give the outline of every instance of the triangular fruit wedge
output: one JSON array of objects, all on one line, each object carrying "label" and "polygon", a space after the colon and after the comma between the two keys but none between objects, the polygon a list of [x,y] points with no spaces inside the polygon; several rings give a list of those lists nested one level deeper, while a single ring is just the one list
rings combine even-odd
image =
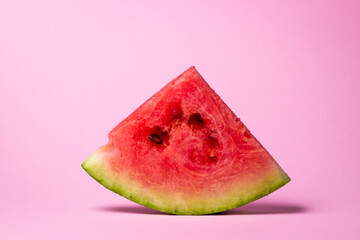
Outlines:
[{"label": "triangular fruit wedge", "polygon": [[205,81],[195,68],[191,67],[155,94],[113,129],[108,135],[109,139],[108,143],[95,151],[81,166],[96,180],[110,190],[142,205],[164,212],[175,214],[207,214],[219,212],[238,207],[260,198],[274,191],[289,182],[290,179],[277,163],[240,120]]}]

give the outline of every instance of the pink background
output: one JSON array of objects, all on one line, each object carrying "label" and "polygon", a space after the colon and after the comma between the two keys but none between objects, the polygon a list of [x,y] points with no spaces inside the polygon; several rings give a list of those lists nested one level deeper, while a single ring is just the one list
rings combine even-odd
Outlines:
[{"label": "pink background", "polygon": [[[360,239],[360,126],[360,1],[110,1],[0,0],[0,239],[171,239],[284,239]],[[107,142],[107,133],[119,122],[149,97],[191,65],[195,65],[201,74],[271,153],[292,179],[290,183],[273,194],[246,206],[221,214],[206,216],[174,216],[162,214],[135,204],[107,190],[89,177],[79,166],[96,148]]]}]

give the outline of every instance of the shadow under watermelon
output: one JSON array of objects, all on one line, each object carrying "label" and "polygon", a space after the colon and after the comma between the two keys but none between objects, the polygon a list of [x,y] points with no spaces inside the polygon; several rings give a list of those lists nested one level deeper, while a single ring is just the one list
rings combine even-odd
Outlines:
[{"label": "shadow under watermelon", "polygon": [[[268,203],[264,202],[258,203],[255,202],[238,208],[233,209],[223,212],[213,214],[209,214],[213,216],[226,215],[255,215],[278,214],[288,214],[303,213],[308,211],[308,208],[301,206],[297,204],[285,203],[274,203],[270,202]],[[139,205],[126,205],[122,206],[105,206],[96,208],[97,211],[114,212],[133,214],[164,215],[172,215],[170,214],[164,213]]]},{"label": "shadow under watermelon", "polygon": [[276,203],[270,202],[268,203],[264,202],[258,203],[254,203],[248,204],[241,207],[229,210],[224,212],[216,213],[213,215],[251,215],[282,214],[287,214],[304,213],[308,211],[309,210],[307,207],[296,204],[288,203]]}]

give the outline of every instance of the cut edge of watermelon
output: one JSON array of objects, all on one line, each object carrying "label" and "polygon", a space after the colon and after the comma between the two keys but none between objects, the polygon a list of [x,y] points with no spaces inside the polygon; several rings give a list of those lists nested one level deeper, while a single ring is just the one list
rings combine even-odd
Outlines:
[{"label": "cut edge of watermelon", "polygon": [[194,215],[209,214],[221,212],[242,206],[265,196],[278,189],[288,183],[290,179],[286,173],[282,170],[280,166],[276,164],[273,170],[262,178],[254,182],[241,186],[235,186],[226,193],[222,193],[222,196],[215,194],[205,197],[189,199],[185,199],[181,196],[173,193],[169,194],[153,191],[143,188],[137,183],[131,180],[126,173],[117,173],[112,170],[109,165],[107,159],[111,158],[111,154],[116,154],[113,149],[108,149],[108,146],[103,146],[94,152],[87,160],[83,162],[82,166],[85,171],[98,182],[110,190],[124,197],[141,205],[163,212],[172,214],[189,215]]}]

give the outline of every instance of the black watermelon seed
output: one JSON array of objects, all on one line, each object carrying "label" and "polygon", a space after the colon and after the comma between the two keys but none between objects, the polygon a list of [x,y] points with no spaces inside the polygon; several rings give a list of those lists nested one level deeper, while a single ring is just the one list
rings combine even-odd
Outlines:
[{"label": "black watermelon seed", "polygon": [[200,114],[199,113],[195,113],[191,115],[189,119],[188,124],[191,128],[196,127],[202,127],[204,126],[204,122]]},{"label": "black watermelon seed", "polygon": [[150,133],[149,138],[151,141],[152,142],[156,144],[161,144],[163,141],[161,137],[156,134],[151,134]]}]

